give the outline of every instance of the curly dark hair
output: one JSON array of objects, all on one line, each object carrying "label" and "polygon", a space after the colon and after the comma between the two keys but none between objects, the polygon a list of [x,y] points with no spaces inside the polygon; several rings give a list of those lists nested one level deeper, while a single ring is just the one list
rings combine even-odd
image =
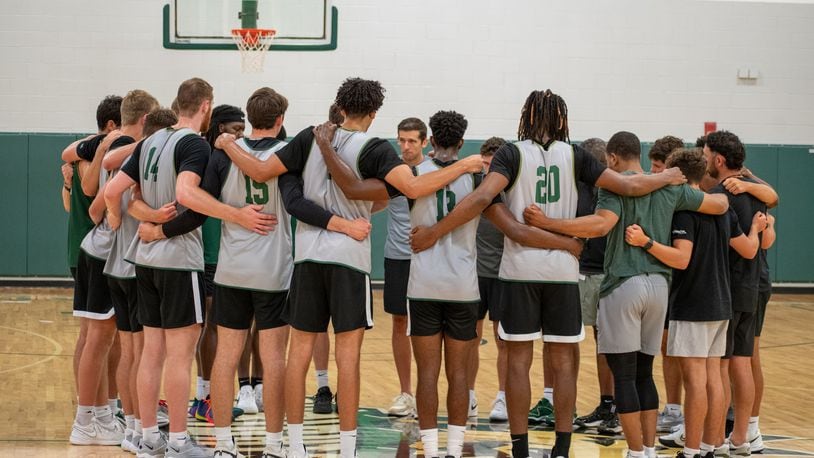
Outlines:
[{"label": "curly dark hair", "polygon": [[123,99],[121,96],[113,95],[108,95],[98,104],[96,114],[97,126],[99,130],[104,129],[108,121],[112,120],[117,128],[121,126],[121,106]]},{"label": "curly dark hair", "polygon": [[542,145],[545,134],[553,140],[570,141],[567,114],[567,106],[563,98],[548,89],[544,91],[533,91],[527,98],[522,110],[518,131],[518,139],[523,140],[530,139],[537,143]]},{"label": "curly dark hair", "polygon": [[672,152],[680,148],[684,147],[683,139],[671,135],[667,135],[655,141],[650,150],[648,155],[651,160],[665,162]]},{"label": "curly dark hair", "polygon": [[336,125],[340,125],[344,122],[344,118],[339,107],[335,102],[330,106],[329,111],[328,118],[330,122]]},{"label": "curly dark hair", "polygon": [[678,167],[687,179],[689,184],[699,184],[705,175],[707,169],[706,162],[702,149],[697,148],[680,148],[673,151],[668,157],[665,164],[669,168]]},{"label": "curly dark hair", "polygon": [[607,153],[616,155],[625,160],[639,159],[641,155],[640,139],[634,133],[623,131],[621,131],[614,134],[607,143]]},{"label": "curly dark hair", "polygon": [[160,107],[147,114],[142,134],[145,138],[151,135],[157,131],[164,128],[170,127],[178,122],[178,116],[174,111],[168,108]]},{"label": "curly dark hair", "polygon": [[711,133],[706,136],[705,146],[709,148],[713,153],[723,156],[726,160],[726,165],[729,170],[740,170],[743,166],[745,159],[745,148],[743,144],[740,140],[737,135],[727,131],[717,131]]},{"label": "curly dark hair", "polygon": [[432,116],[429,121],[429,126],[432,132],[432,136],[434,143],[437,147],[446,148],[456,146],[462,140],[467,127],[468,123],[464,116],[454,111],[439,111]]},{"label": "curly dark hair", "polygon": [[706,135],[704,135],[697,138],[695,143],[695,147],[699,148],[703,148],[705,146],[706,142]]},{"label": "curly dark hair", "polygon": [[350,117],[363,116],[376,111],[381,107],[383,103],[385,90],[378,81],[370,80],[355,77],[346,79],[339,88],[334,102],[344,111],[346,116]]},{"label": "curly dark hair", "polygon": [[505,139],[498,137],[491,137],[484,142],[481,146],[480,151],[481,156],[493,156],[498,149],[502,146],[507,143]]}]

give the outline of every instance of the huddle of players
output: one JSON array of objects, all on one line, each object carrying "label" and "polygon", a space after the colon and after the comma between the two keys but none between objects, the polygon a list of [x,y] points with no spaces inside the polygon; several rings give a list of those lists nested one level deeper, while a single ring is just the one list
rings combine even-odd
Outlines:
[{"label": "huddle of players", "polygon": [[[609,170],[583,149],[568,144],[567,108],[559,95],[534,90],[525,103],[519,129],[519,142],[498,147],[488,175],[469,175],[483,169],[478,156],[457,161],[467,121],[456,112],[438,112],[430,121],[435,158],[409,169],[388,143],[365,134],[385,96],[378,82],[352,78],[342,83],[335,101],[345,118],[341,128],[328,125],[303,130],[287,145],[275,138],[281,127],[288,100],[267,87],[254,92],[246,106],[253,132],[241,141],[226,133],[217,139],[214,154],[198,133],[206,130],[213,98],[212,87],[199,78],[183,82],[178,92],[179,121],[171,128],[160,130],[136,145],[129,160],[104,188],[108,225],[118,237],[125,225],[121,199],[135,186],[141,196],[129,208],[143,222],[125,255],[136,264],[138,322],[145,327],[137,384],[138,406],[156,406],[163,365],[170,418],[169,441],[158,433],[154,408],[138,408],[141,420],[140,456],[204,456],[206,452],[192,445],[186,432],[186,406],[189,371],[204,314],[201,299],[203,260],[199,226],[207,215],[223,220],[220,257],[215,277],[215,320],[219,342],[211,379],[218,456],[240,456],[230,433],[234,373],[252,318],[256,319],[267,390],[263,390],[267,431],[265,456],[307,456],[302,436],[304,381],[316,337],[333,321],[339,379],[340,448],[342,456],[354,456],[359,392],[359,353],[364,329],[372,327],[369,281],[370,259],[369,220],[374,204],[401,194],[409,198],[413,253],[407,286],[409,332],[418,368],[417,411],[426,456],[437,456],[437,383],[443,346],[450,389],[447,456],[461,455],[467,410],[467,367],[477,330],[480,300],[475,249],[478,216],[483,212],[506,236],[500,269],[500,302],[506,304],[497,329],[507,348],[506,393],[514,456],[528,456],[526,409],[530,402],[529,373],[534,339],[544,338],[555,366],[557,437],[552,456],[567,456],[576,392],[575,344],[584,338],[577,285],[581,244],[571,236],[594,236],[597,226],[611,232],[606,267],[605,310],[624,309],[632,292],[643,288],[655,296],[640,304],[663,322],[666,311],[666,282],[640,273],[670,274],[670,270],[623,242],[616,221],[653,221],[654,240],[667,242],[674,208],[725,213],[727,203],[684,186],[662,188],[685,180],[674,168],[663,174],[623,176],[614,166],[639,149],[633,134],[619,133],[608,143]],[[653,447],[647,436],[651,411],[659,406],[652,379],[652,350],[649,340],[637,336],[644,327],[608,315],[604,333],[600,306],[599,345],[613,370],[621,420],[635,457],[637,441]],[[604,223],[577,218],[577,181],[617,192],[601,194],[598,215]],[[78,412],[74,431],[88,424],[100,431],[105,423],[84,410]],[[288,214],[298,218],[293,255]],[[289,448],[282,448],[283,415],[288,419]],[[189,209],[173,220],[175,201]],[[613,302],[608,295],[616,288],[623,297]],[[652,205],[654,215],[634,214]],[[291,340],[286,365],[286,341]]]}]

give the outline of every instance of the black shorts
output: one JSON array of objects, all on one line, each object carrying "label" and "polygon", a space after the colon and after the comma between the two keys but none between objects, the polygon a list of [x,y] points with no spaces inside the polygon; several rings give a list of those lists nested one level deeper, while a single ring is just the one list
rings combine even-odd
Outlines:
[{"label": "black shorts", "polygon": [[204,283],[205,295],[208,298],[213,297],[214,289],[215,289],[214,278],[217,267],[217,264],[205,264],[204,267],[203,279]]},{"label": "black shorts", "polygon": [[770,299],[771,295],[771,290],[766,291],[759,291],[758,296],[758,301],[756,315],[755,336],[760,338],[764,323],[767,305]]},{"label": "black shorts", "polygon": [[143,326],[167,329],[178,328],[203,323],[205,313],[202,293],[204,289],[202,273],[194,271],[168,270],[136,266],[139,321]]},{"label": "black shorts", "polygon": [[725,356],[727,358],[734,356],[750,357],[753,355],[756,319],[756,313],[733,311],[733,320],[730,320],[727,332],[727,346]]},{"label": "black shorts", "polygon": [[143,328],[138,319],[137,279],[121,279],[109,277],[107,278],[116,318],[116,326],[119,331],[130,332],[141,332]]},{"label": "black shorts", "polygon": [[740,287],[735,286],[731,288],[731,293],[732,309],[736,311],[752,313],[756,313],[759,295],[757,290]]},{"label": "black shorts", "polygon": [[432,336],[442,332],[447,336],[457,340],[467,341],[477,337],[477,327],[479,302],[416,301],[411,299],[408,304],[408,335],[413,336]]},{"label": "black shorts", "polygon": [[578,283],[538,283],[501,281],[501,303],[505,305],[503,309],[498,329],[501,340],[526,341],[542,338],[546,342],[567,343],[576,343],[584,339],[584,332],[582,324],[580,297]]},{"label": "black shorts", "polygon": [[399,260],[384,258],[384,282],[383,299],[385,312],[389,314],[407,316],[407,301],[406,297],[411,263],[409,259],[405,260]]},{"label": "black shorts", "polygon": [[215,285],[213,304],[215,324],[227,328],[241,330],[247,330],[251,328],[252,320],[256,321],[256,329],[260,330],[276,328],[288,324],[280,318],[289,292],[270,292],[249,290],[219,285]]},{"label": "black shorts", "polygon": [[499,321],[501,316],[501,311],[500,280],[496,278],[483,277],[479,276],[478,279],[480,299],[478,314],[478,319],[483,320],[486,316],[488,310],[490,321]]},{"label": "black shorts", "polygon": [[99,320],[110,319],[115,314],[111,298],[107,278],[103,273],[105,262],[87,255],[84,251],[80,250],[78,258],[78,262],[74,292],[73,316]]},{"label": "black shorts", "polygon": [[355,330],[360,328],[369,329],[373,327],[372,308],[372,293],[369,275],[345,266],[306,261],[294,265],[288,300],[284,308],[283,319],[293,328],[301,331],[317,333],[326,331],[331,321],[335,333]]}]

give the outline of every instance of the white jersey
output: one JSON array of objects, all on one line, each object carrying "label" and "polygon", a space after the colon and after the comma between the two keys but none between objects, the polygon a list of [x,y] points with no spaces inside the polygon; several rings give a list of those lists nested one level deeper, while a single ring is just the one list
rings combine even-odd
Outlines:
[{"label": "white jersey", "polygon": [[[476,302],[480,300],[477,273],[476,237],[479,218],[474,218],[440,238],[430,249],[412,254],[407,293],[407,297],[411,300],[460,302]],[[473,191],[475,187],[475,175],[464,174],[434,194],[416,199],[410,211],[411,226],[431,226],[439,221],[454,208],[456,204]],[[425,161],[416,167],[417,175],[430,173],[441,168],[435,161]]]},{"label": "white jersey", "polygon": [[[262,183],[255,182],[241,171],[233,162],[221,189],[220,200],[227,205],[239,208],[250,204],[263,205],[261,212],[277,215],[278,223],[274,230],[265,235],[261,235],[246,229],[239,224],[223,221],[222,226],[217,268],[214,279],[215,284],[231,287],[270,292],[281,292],[289,289],[293,266],[291,246],[291,230],[290,217],[284,207],[276,177]],[[279,141],[267,150],[254,150],[246,142],[244,138],[236,142],[241,148],[263,161],[267,160],[287,144]]]},{"label": "white jersey", "polygon": [[[573,146],[567,143],[556,141],[546,150],[540,145],[530,140],[514,143],[519,151],[520,163],[517,177],[511,187],[506,189],[504,200],[508,208],[518,221],[523,221],[523,210],[530,205],[538,205],[549,218],[570,219],[576,216],[578,196],[576,183],[574,153]],[[501,279],[510,281],[533,282],[577,283],[579,275],[579,260],[566,251],[541,249],[524,246],[505,237],[499,275]]]},{"label": "white jersey", "polygon": [[[88,232],[80,244],[80,249],[90,256],[98,260],[106,261],[112,247],[115,234],[108,223],[106,216],[102,221]],[[99,171],[99,183],[98,188],[100,192],[109,178],[109,172],[103,168]]]}]

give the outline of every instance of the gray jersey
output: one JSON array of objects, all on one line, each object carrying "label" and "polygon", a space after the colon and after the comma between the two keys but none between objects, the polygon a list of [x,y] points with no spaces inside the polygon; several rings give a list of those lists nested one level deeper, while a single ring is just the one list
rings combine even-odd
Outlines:
[{"label": "gray jersey", "polygon": [[[519,150],[521,160],[516,180],[512,187],[506,190],[504,201],[511,212],[518,221],[523,221],[523,210],[530,205],[537,204],[549,218],[575,218],[578,198],[574,166],[574,153],[571,144],[557,141],[550,145],[547,151],[541,146],[529,140],[514,143]],[[579,276],[579,264],[577,258],[565,251],[533,248],[524,246],[505,237],[503,254],[500,267],[500,278],[511,281],[538,282],[577,283]]]},{"label": "gray jersey", "polygon": [[[228,205],[238,208],[253,204],[264,206],[261,212],[276,215],[279,222],[273,231],[264,236],[246,229],[239,224],[223,221],[222,226],[217,268],[214,279],[215,284],[238,288],[272,292],[285,291],[289,289],[293,266],[291,247],[291,229],[290,218],[284,208],[276,177],[262,183],[258,183],[242,173],[236,165],[232,164],[221,189],[220,201]],[[287,144],[279,141],[268,150],[254,150],[242,139],[236,143],[242,148],[264,162]]]},{"label": "gray jersey", "polygon": [[[184,128],[179,130],[167,129],[160,130],[142,142],[139,162],[141,194],[146,204],[153,208],[159,208],[168,203],[176,200],[176,179],[175,160],[176,146],[179,140],[188,135],[198,135],[190,129]],[[136,265],[165,269],[203,271],[203,249],[200,227],[188,233],[148,243],[138,242],[135,259]],[[178,213],[185,209],[178,204]]]},{"label": "gray jersey", "polygon": [[[357,241],[341,233],[330,231],[298,221],[295,239],[295,263],[306,261],[342,265],[369,274],[371,263],[370,236],[362,241]],[[334,214],[350,220],[358,218],[371,219],[372,202],[348,199],[341,190],[330,178],[318,145],[314,142],[302,173],[304,197],[314,202]],[[356,176],[361,178],[358,163],[359,156],[364,146],[372,138],[363,132],[351,131],[339,128],[336,132],[332,144],[342,160],[351,167]]]},{"label": "gray jersey", "polygon": [[[90,256],[99,260],[105,261],[110,253],[113,244],[114,234],[105,217],[98,225],[97,225],[85,236],[80,245],[80,249]],[[109,175],[108,171],[100,168],[99,187],[100,191],[104,185],[108,180]]]},{"label": "gray jersey", "polygon": [[504,240],[504,234],[486,218],[482,217],[477,228],[477,266],[478,276],[489,278],[498,278],[501,258],[503,252]]},{"label": "gray jersey", "polygon": [[[407,297],[412,300],[449,301],[454,302],[474,302],[479,300],[479,291],[476,267],[476,237],[479,218],[474,218],[440,238],[430,249],[412,254],[408,284]],[[433,226],[454,208],[456,204],[473,191],[475,186],[473,175],[464,174],[434,194],[416,199],[410,213],[412,226]],[[418,175],[430,173],[441,168],[433,161],[426,161],[416,168]]]},{"label": "gray jersey", "polygon": [[137,233],[139,222],[134,218],[128,214],[127,209],[132,197],[131,191],[127,190],[122,194],[121,201],[122,216],[121,217],[121,224],[118,230],[114,232],[114,239],[104,270],[104,274],[115,278],[124,279],[135,279],[135,267],[132,263],[124,260],[135,238],[137,238]]},{"label": "gray jersey", "polygon": [[[410,260],[412,253],[409,241],[409,234],[411,229],[410,220],[410,212],[407,198],[403,196],[398,196],[390,199],[387,210],[388,212],[387,235],[384,248],[384,257],[388,259],[401,260]],[[424,158],[425,162],[429,158]]]}]

